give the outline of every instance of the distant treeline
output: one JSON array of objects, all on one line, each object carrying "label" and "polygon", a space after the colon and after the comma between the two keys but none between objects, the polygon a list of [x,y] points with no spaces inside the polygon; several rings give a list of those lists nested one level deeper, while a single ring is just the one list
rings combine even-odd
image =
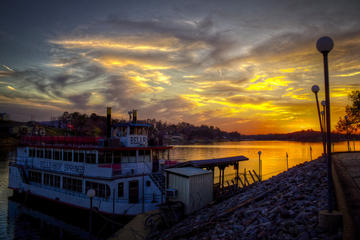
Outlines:
[{"label": "distant treeline", "polygon": [[[177,143],[181,144],[186,143],[207,143],[219,141],[263,140],[276,140],[299,141],[307,142],[322,141],[322,136],[320,132],[311,130],[292,132],[294,133],[280,134],[246,135],[243,135],[235,131],[231,132],[221,131],[218,127],[205,125],[197,126],[185,122],[181,122],[177,124],[173,124],[154,119],[149,119],[145,121],[151,124],[150,134],[149,138],[159,143]],[[84,136],[105,136],[106,128],[106,117],[93,113],[89,115],[76,112],[73,113],[65,112],[54,121],[37,123],[33,122],[23,123],[17,123],[10,121],[0,121],[0,129],[2,129],[3,137],[8,136],[10,127],[23,124],[30,126],[38,125],[46,126],[46,135],[61,135]],[[349,135],[337,133],[332,133],[332,141],[340,141],[350,139],[350,140],[359,139],[359,135]],[[126,122],[127,120],[112,119],[112,124],[120,122]],[[14,133],[10,135],[15,136]]]},{"label": "distant treeline", "polygon": [[[242,139],[261,140],[279,140],[296,141],[309,142],[313,142],[322,141],[322,136],[321,132],[312,130],[310,129],[311,130],[306,130],[294,132],[293,133],[281,134],[277,134],[255,135],[250,135],[242,136]],[[348,139],[351,140],[359,139],[359,136],[353,134],[349,135],[338,133],[333,132],[332,135],[332,141],[344,141]]]},{"label": "distant treeline", "polygon": [[183,122],[176,124],[171,124],[153,119],[151,122],[154,125],[160,136],[164,137],[171,136],[179,136],[185,142],[195,142],[199,140],[203,142],[212,141],[234,141],[241,140],[242,137],[241,134],[235,131],[233,132],[228,132],[220,130],[218,127],[203,125],[199,126],[195,126],[189,123]]},{"label": "distant treeline", "polygon": [[[221,131],[218,127],[204,125],[198,126],[183,122],[176,124],[170,124],[166,122],[158,121],[155,119],[147,119],[146,122],[152,125],[151,131],[151,135],[156,138],[161,139],[170,136],[179,136],[186,142],[190,142],[194,140],[210,141],[231,140],[241,140],[241,135],[237,132],[229,132]],[[81,114],[77,112],[71,113],[65,112],[58,118],[57,127],[67,128],[71,126],[73,134],[78,135],[101,136],[105,136],[106,126],[106,116],[100,116],[94,113],[90,115],[85,114]],[[126,120],[112,119],[112,124],[120,122],[126,122]]]}]

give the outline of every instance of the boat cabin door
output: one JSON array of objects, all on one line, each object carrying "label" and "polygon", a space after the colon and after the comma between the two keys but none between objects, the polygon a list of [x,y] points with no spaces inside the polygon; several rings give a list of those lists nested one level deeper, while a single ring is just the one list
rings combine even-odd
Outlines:
[{"label": "boat cabin door", "polygon": [[138,180],[134,180],[129,182],[129,203],[138,203],[139,201],[139,182]]},{"label": "boat cabin door", "polygon": [[158,172],[159,170],[159,154],[157,152],[153,152],[152,161],[152,172]]}]

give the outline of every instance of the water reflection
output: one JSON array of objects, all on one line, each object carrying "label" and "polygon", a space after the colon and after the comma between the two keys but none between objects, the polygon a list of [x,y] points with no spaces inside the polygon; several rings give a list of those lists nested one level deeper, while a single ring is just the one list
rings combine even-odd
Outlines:
[{"label": "water reflection", "polygon": [[[172,150],[170,155],[173,160],[184,161],[227,157],[241,155],[248,157],[250,161],[242,162],[240,164],[240,169],[254,169],[257,173],[259,170],[259,158],[258,151],[262,151],[261,157],[262,161],[262,165],[263,181],[286,170],[287,168],[287,164],[286,153],[288,153],[288,168],[292,167],[301,163],[315,159],[322,155],[323,150],[321,142],[306,142],[308,143],[289,141],[241,141],[239,142],[227,142],[204,145],[178,145]],[[334,152],[347,151],[347,142],[338,142],[334,144]],[[229,179],[233,178],[235,173],[231,167],[227,168],[225,173],[227,178]],[[353,149],[359,149],[360,145],[359,141],[351,143],[353,144]],[[217,180],[218,172],[216,168],[215,173],[215,183]]]},{"label": "water reflection", "polygon": [[8,235],[9,239],[88,239],[89,237],[88,232],[76,226],[69,224],[58,219],[54,217],[48,215],[41,212],[27,207],[22,204],[15,201],[9,199],[8,204],[8,227],[12,230],[7,232],[10,234]]}]

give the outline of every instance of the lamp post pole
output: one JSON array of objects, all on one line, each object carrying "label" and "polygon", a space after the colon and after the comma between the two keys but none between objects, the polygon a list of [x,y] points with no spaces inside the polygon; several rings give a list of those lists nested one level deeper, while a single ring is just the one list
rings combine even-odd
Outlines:
[{"label": "lamp post pole", "polygon": [[348,121],[348,116],[347,115],[343,118],[345,118],[346,129],[347,141],[348,151],[350,151],[349,135],[349,131],[348,126],[349,126]]},{"label": "lamp post pole", "polygon": [[317,85],[313,85],[312,88],[312,92],[315,94],[316,102],[317,109],[318,115],[320,126],[321,133],[323,140],[323,151],[325,155],[326,153],[326,149],[324,141],[324,134],[323,125],[321,119],[320,109],[318,97],[318,93],[320,90],[319,86]]},{"label": "lamp post pole", "polygon": [[323,53],[324,69],[325,91],[326,110],[325,115],[326,113],[326,129],[327,153],[328,187],[328,212],[331,213],[332,211],[332,181],[331,158],[331,141],[330,114],[330,103],[329,86],[328,63],[328,54],[332,49],[334,45],[332,39],[328,37],[321,37],[317,42],[316,46],[319,52]]},{"label": "lamp post pole", "polygon": [[321,112],[323,120],[322,118],[322,120],[324,132],[323,135],[323,144],[325,151],[324,150],[324,155],[326,155],[326,119],[325,115],[326,109],[326,103],[324,99],[322,102],[321,100],[321,104],[323,107],[323,111]]},{"label": "lamp post pole", "polygon": [[258,151],[259,159],[259,173],[260,181],[262,181],[262,169],[261,156],[262,152],[260,151]]}]

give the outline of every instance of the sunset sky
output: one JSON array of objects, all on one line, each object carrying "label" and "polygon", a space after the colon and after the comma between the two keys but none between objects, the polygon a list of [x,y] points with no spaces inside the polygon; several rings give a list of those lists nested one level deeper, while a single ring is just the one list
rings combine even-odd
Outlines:
[{"label": "sunset sky", "polygon": [[326,35],[333,38],[335,47],[329,55],[332,119],[333,127],[344,112],[344,107],[349,104],[348,93],[360,89],[360,1],[271,1],[267,0],[235,1],[118,1],[28,1],[6,0],[1,2],[0,13],[0,112],[8,112],[12,120],[49,120],[65,111],[73,112],[106,114],[106,106],[111,106],[115,118],[127,118],[127,110],[138,109],[140,119],[154,118],[172,123],[184,121],[197,125],[213,125],[227,131],[238,131],[243,134],[272,133],[283,133],[306,129],[319,130],[314,96],[310,89],[314,83],[320,86],[320,101],[324,98],[324,88],[322,55],[314,47],[318,38]]}]

